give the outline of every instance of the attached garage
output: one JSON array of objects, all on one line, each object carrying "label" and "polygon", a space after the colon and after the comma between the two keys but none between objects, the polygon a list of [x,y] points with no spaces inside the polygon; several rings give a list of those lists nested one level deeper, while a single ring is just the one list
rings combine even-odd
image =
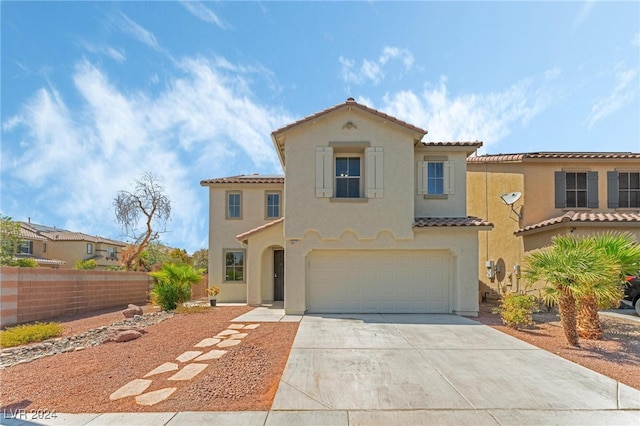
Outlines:
[{"label": "attached garage", "polygon": [[312,313],[450,313],[450,267],[451,259],[448,251],[423,250],[411,250],[369,251],[357,250],[325,251],[317,250],[310,253],[308,259],[308,310]]}]

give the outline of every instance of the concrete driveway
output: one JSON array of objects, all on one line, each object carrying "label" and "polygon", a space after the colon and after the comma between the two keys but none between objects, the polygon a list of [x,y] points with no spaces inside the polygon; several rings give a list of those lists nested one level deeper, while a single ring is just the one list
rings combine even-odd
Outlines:
[{"label": "concrete driveway", "polygon": [[355,315],[306,315],[302,319],[269,416],[270,420],[280,424],[475,424],[640,424],[640,392],[623,384],[469,319],[452,315],[397,315],[381,314]]}]

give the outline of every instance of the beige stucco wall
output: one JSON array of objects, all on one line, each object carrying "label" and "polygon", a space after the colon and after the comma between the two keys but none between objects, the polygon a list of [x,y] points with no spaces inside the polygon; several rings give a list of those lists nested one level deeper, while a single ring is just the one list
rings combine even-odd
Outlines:
[{"label": "beige stucco wall", "polygon": [[[463,217],[467,215],[467,207],[466,188],[467,184],[466,173],[466,169],[467,147],[460,147],[456,148],[444,146],[440,147],[432,146],[424,146],[420,143],[415,150],[414,167],[414,191],[415,217]],[[454,183],[455,189],[453,194],[449,194],[446,198],[430,198],[422,194],[418,194],[417,188],[418,170],[418,162],[425,161],[425,156],[444,158],[454,162]]]},{"label": "beige stucco wall", "polygon": [[477,240],[477,230],[472,228],[431,228],[417,230],[411,240],[395,239],[389,231],[383,231],[374,239],[364,238],[350,231],[346,231],[336,239],[328,239],[313,231],[307,232],[303,238],[286,241],[285,262],[285,311],[290,314],[302,314],[308,309],[309,303],[307,299],[308,290],[307,257],[314,250],[444,250],[451,254],[450,272],[450,306],[454,314],[477,315],[478,307],[476,270],[478,261]]},{"label": "beige stucco wall", "polygon": [[250,251],[251,255],[248,259],[247,270],[247,282],[249,283],[247,291],[247,303],[251,305],[258,305],[262,303],[272,302],[274,295],[274,277],[273,250],[284,248],[283,223],[277,224],[251,235],[245,245],[248,252]]},{"label": "beige stucco wall", "polygon": [[[215,184],[209,187],[209,222],[210,226],[209,235],[209,286],[214,285],[220,287],[221,291],[216,300],[222,302],[247,302],[247,289],[248,267],[253,261],[252,256],[260,256],[260,253],[247,250],[245,254],[245,281],[241,283],[225,283],[224,278],[224,259],[223,254],[225,249],[234,249],[243,250],[244,248],[235,236],[270,222],[275,219],[265,219],[265,191],[283,191],[283,184],[254,184]],[[226,197],[227,191],[242,191],[242,219],[226,219]],[[281,213],[285,206],[281,205]],[[284,202],[283,196],[280,203]]]},{"label": "beige stucco wall", "polygon": [[[96,260],[99,269],[103,269],[110,266],[120,266],[122,247],[103,243],[99,243],[88,241],[62,240],[51,240],[46,242],[46,252],[42,251],[43,246],[41,241],[34,241],[33,247],[35,255],[57,260],[61,260],[67,262],[59,267],[63,269],[73,269],[78,260],[86,259],[94,255],[101,255],[102,257]],[[117,260],[106,259],[108,247],[115,248],[117,253]],[[93,250],[92,254],[87,254],[87,244],[93,244]]]},{"label": "beige stucco wall", "polygon": [[[414,134],[396,125],[383,122],[381,118],[367,114],[356,108],[351,110],[342,109],[287,131],[285,146],[286,170],[287,178],[285,200],[286,210],[285,239],[301,238],[308,229],[314,229],[326,238],[337,238],[345,229],[351,229],[364,238],[374,238],[382,230],[388,230],[398,238],[412,238],[411,227],[414,211],[414,177],[413,160]],[[370,147],[383,147],[384,198],[360,199],[356,200],[320,198],[315,195],[316,147],[329,147],[331,142],[366,142]],[[346,122],[352,122],[357,128],[343,128]],[[364,160],[361,175],[366,176]]]}]

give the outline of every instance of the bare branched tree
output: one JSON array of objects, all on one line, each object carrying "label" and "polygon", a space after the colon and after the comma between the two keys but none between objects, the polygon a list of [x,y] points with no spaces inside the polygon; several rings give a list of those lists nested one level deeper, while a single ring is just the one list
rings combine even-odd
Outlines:
[{"label": "bare branched tree", "polygon": [[[134,240],[137,247],[131,256],[125,258],[125,268],[129,270],[149,243],[157,239],[160,233],[165,232],[166,222],[170,219],[171,207],[169,198],[165,194],[165,188],[160,183],[160,179],[152,173],[146,172],[140,179],[135,181],[135,190],[131,192],[123,190],[119,191],[113,203],[117,222],[121,224],[126,235]],[[141,218],[145,221],[144,226],[139,224]]]}]

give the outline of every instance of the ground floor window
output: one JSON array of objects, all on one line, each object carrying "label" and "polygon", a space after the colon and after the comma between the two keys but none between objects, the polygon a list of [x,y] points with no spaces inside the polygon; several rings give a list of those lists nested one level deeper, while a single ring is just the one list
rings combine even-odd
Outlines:
[{"label": "ground floor window", "polygon": [[225,281],[230,282],[244,282],[244,269],[245,261],[244,263],[245,253],[243,250],[225,250],[224,254],[225,262]]}]

